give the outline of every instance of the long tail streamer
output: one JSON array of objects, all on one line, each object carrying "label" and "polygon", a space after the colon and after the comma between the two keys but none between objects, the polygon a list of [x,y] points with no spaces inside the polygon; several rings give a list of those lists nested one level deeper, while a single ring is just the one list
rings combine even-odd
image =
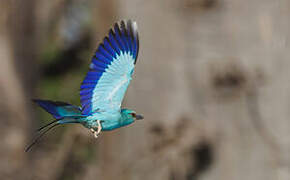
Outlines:
[{"label": "long tail streamer", "polygon": [[50,123],[41,128],[38,129],[38,131],[40,131],[46,127],[52,124],[53,125],[49,127],[45,130],[43,132],[39,132],[41,133],[36,137],[34,139],[30,144],[25,150],[25,152],[28,152],[32,147],[33,146],[38,143],[41,138],[49,131],[55,127],[59,125],[62,125],[60,124],[53,124],[53,123],[57,122],[58,121],[54,121]]}]

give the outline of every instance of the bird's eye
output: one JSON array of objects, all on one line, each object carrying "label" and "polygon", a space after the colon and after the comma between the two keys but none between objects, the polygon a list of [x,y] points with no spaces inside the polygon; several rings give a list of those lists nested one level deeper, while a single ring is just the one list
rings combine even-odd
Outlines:
[{"label": "bird's eye", "polygon": [[134,117],[136,117],[136,113],[131,113],[132,117],[136,118]]}]

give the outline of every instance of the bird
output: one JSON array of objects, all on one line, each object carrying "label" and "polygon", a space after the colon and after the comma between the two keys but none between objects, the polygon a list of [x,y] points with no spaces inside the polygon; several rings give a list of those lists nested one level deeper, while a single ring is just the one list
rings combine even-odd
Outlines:
[{"label": "bird", "polygon": [[81,107],[64,102],[47,100],[34,99],[33,101],[46,111],[53,116],[54,120],[43,126],[38,129],[39,134],[27,148],[25,151],[29,151],[33,145],[37,143],[41,137],[56,126],[70,124],[80,124],[91,131],[96,139],[102,131],[109,131],[126,126],[144,118],[142,115],[137,114],[134,110],[122,108],[121,107],[124,96],[132,78],[134,72],[134,68],[137,61],[139,49],[139,36],[136,22],[131,20],[122,20],[114,24],[107,35],[99,45],[92,58],[89,67],[89,69],[80,87],[80,97]]}]

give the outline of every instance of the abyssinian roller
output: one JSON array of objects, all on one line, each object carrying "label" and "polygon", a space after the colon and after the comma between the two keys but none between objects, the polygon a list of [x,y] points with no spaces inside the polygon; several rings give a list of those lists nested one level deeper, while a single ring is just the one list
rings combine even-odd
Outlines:
[{"label": "abyssinian roller", "polygon": [[121,106],[127,88],[131,81],[138,55],[139,47],[139,41],[136,21],[135,23],[130,20],[116,23],[111,29],[103,41],[98,47],[93,57],[87,73],[80,87],[80,95],[81,107],[62,102],[45,100],[34,100],[37,104],[53,116],[55,120],[38,129],[40,133],[32,143],[27,147],[26,151],[28,151],[46,132],[59,125],[76,123],[81,124],[92,132],[96,138],[103,131],[110,131],[130,124],[137,120],[144,119],[141,115],[136,114],[135,110],[126,109],[122,109]]}]

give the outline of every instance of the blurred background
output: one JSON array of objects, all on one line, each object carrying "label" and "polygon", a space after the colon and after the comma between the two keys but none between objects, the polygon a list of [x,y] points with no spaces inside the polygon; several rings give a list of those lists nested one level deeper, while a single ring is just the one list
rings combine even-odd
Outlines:
[{"label": "blurred background", "polygon": [[[290,172],[290,45],[290,0],[284,0],[136,0],[1,0],[0,5],[0,179],[5,180],[15,179],[32,180],[196,180],[290,180]],[[132,19],[138,22],[140,41],[140,53],[134,76],[122,106],[133,109],[145,116],[145,120],[124,128],[104,133],[96,140],[88,130],[79,125],[60,127],[52,131],[36,146],[28,153],[24,153],[25,146],[29,143],[38,127],[51,121],[52,117],[31,102],[32,98],[48,99],[68,102],[79,105],[79,86],[85,75],[93,52],[113,24],[122,19]]]}]

